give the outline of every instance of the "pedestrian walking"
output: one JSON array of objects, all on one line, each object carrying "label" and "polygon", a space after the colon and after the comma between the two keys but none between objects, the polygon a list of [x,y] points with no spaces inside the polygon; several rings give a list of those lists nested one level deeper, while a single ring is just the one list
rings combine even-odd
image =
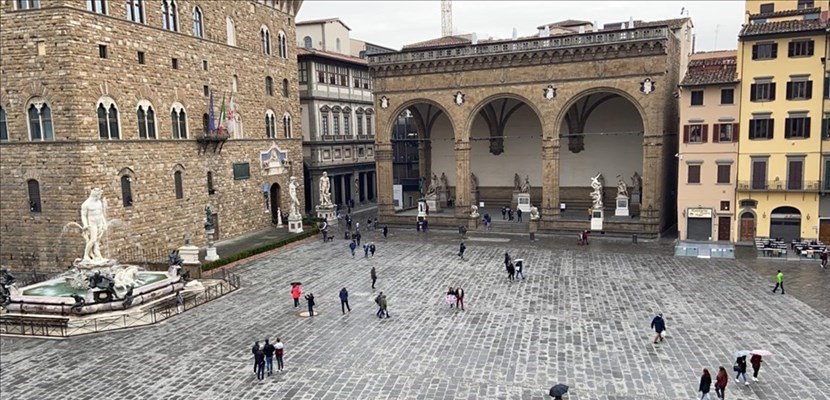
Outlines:
[{"label": "pedestrian walking", "polygon": [[511,260],[507,265],[507,267],[508,279],[512,281],[513,280],[515,279],[515,266],[513,262]]},{"label": "pedestrian walking", "polygon": [[359,222],[356,222],[355,225],[355,231],[358,232],[359,232]]},{"label": "pedestrian walking", "polygon": [[466,249],[464,242],[461,242],[460,244],[458,256],[463,260],[464,260],[464,253]]},{"label": "pedestrian walking", "polygon": [[312,293],[310,291],[305,297],[306,300],[308,305],[308,309],[309,317],[313,317],[314,315],[313,306],[314,308],[315,302],[314,297]]},{"label": "pedestrian walking", "polygon": [[374,243],[372,242],[370,242],[369,246],[369,250],[370,252],[372,257],[374,257],[376,251],[376,247]]},{"label": "pedestrian walking", "polygon": [[265,358],[265,362],[267,373],[270,376],[273,372],[273,357],[276,349],[273,344],[272,345],[267,338],[263,347],[263,351]]},{"label": "pedestrian walking", "polygon": [[[252,354],[256,356],[257,351],[261,350],[260,349],[259,341],[255,341],[255,342],[251,350]],[[255,357],[254,361],[254,367],[253,365],[254,373],[256,374],[258,370],[258,365]]]},{"label": "pedestrian walking", "polygon": [[825,270],[828,260],[828,249],[826,248],[821,252],[820,256],[820,260],[821,260],[820,264],[823,270],[824,268]]},{"label": "pedestrian walking", "polygon": [[381,305],[381,299],[383,295],[382,291],[376,296],[375,301],[375,302],[378,307],[378,311],[377,309],[376,315],[378,318],[382,318],[383,313],[383,309]]},{"label": "pedestrian walking", "polygon": [[275,345],[275,355],[277,362],[278,371],[282,372],[284,367],[284,363],[283,359],[284,353],[284,345],[279,337],[278,339],[277,337]]},{"label": "pedestrian walking", "polygon": [[383,231],[383,237],[386,238],[388,234],[388,226],[384,225],[383,228],[382,233]]},{"label": "pedestrian walking", "polygon": [[753,375],[752,379],[755,383],[759,381],[758,376],[759,371],[761,367],[761,363],[763,362],[762,357],[761,355],[757,354],[753,354],[751,358],[750,359],[750,363],[752,367],[753,371]]},{"label": "pedestrian walking", "polygon": [[502,207],[501,211],[503,218],[503,220],[507,220],[507,209],[506,207]]},{"label": "pedestrian walking", "polygon": [[516,273],[516,279],[518,279],[518,276],[521,275],[524,281],[525,277],[523,273],[523,268],[524,260],[522,259],[517,259],[514,264],[515,265]]},{"label": "pedestrian walking", "polygon": [[346,216],[346,220],[347,228],[350,232],[351,231],[352,225],[352,219],[348,213]]},{"label": "pedestrian walking", "polygon": [[453,287],[449,287],[445,300],[447,304],[449,304],[450,308],[452,308],[457,302],[456,292],[455,291]]},{"label": "pedestrian walking", "polygon": [[701,394],[700,400],[709,400],[709,393],[711,389],[712,380],[708,369],[704,368],[701,378],[700,377],[699,391]]},{"label": "pedestrian walking", "polygon": [[718,373],[716,377],[715,390],[717,398],[721,400],[725,400],[725,389],[727,385],[728,381],[728,375],[724,367],[721,366]]},{"label": "pedestrian walking", "polygon": [[[360,244],[362,235],[360,233],[357,227],[354,234],[353,233],[353,237],[356,241],[356,243],[359,247]],[[359,227],[359,223],[357,223],[358,228]]]},{"label": "pedestrian walking", "polygon": [[653,343],[655,344],[664,340],[666,327],[665,326],[665,321],[662,313],[658,313],[653,319],[651,323],[651,327],[655,330],[656,334]]},{"label": "pedestrian walking", "polygon": [[504,255],[504,262],[506,268],[511,261],[511,257],[508,252],[505,252]]},{"label": "pedestrian walking", "polygon": [[373,291],[375,289],[375,285],[377,280],[377,276],[375,267],[374,266],[371,268],[370,275],[372,282],[372,287]]},{"label": "pedestrian walking", "polygon": [[507,211],[508,217],[508,221],[513,221],[514,219],[514,211],[512,209],[508,209]]},{"label": "pedestrian walking", "polygon": [[522,213],[523,211],[519,208],[518,207],[516,212],[517,218],[517,222],[522,222]]},{"label": "pedestrian walking", "polygon": [[363,246],[364,254],[364,258],[368,258],[369,254],[369,246],[368,244],[364,244]]},{"label": "pedestrian walking", "polygon": [[355,250],[357,246],[354,240],[352,240],[349,245],[349,248],[352,256],[354,259],[355,254]]},{"label": "pedestrian walking", "polygon": [[776,284],[772,292],[776,293],[779,287],[780,287],[782,291],[782,296],[784,293],[784,274],[779,270],[777,271],[776,280]]},{"label": "pedestrian walking", "polygon": [[346,311],[347,308],[350,313],[350,308],[348,300],[348,293],[347,288],[343,287],[340,292],[339,294],[341,305],[341,310],[344,315],[345,315]]},{"label": "pedestrian walking", "polygon": [[254,356],[256,367],[257,379],[260,380],[264,379],[265,373],[265,356],[263,350],[258,348],[254,354]]},{"label": "pedestrian walking", "polygon": [[299,307],[300,303],[299,298],[300,300],[301,294],[301,285],[298,283],[292,285],[292,297],[294,301],[294,308]]},{"label": "pedestrian walking", "polygon": [[455,289],[455,293],[457,302],[456,304],[456,308],[460,308],[463,311],[465,311],[464,305],[464,301],[465,293],[463,288],[459,287]]},{"label": "pedestrian walking", "polygon": [[739,378],[743,378],[745,385],[751,385],[746,377],[746,368],[747,370],[746,356],[737,357],[735,364],[733,368],[736,373],[735,382],[740,383]]},{"label": "pedestrian walking", "polygon": [[390,318],[390,316],[388,312],[388,308],[387,297],[385,294],[381,294],[380,303],[380,307],[385,318]]}]

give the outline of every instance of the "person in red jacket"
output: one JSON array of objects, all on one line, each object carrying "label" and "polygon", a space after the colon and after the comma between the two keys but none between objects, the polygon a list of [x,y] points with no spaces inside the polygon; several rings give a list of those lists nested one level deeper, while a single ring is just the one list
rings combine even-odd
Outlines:
[{"label": "person in red jacket", "polygon": [[750,364],[752,365],[753,371],[753,381],[756,382],[758,381],[758,374],[761,366],[762,360],[762,356],[754,353],[750,359]]},{"label": "person in red jacket", "polygon": [[294,301],[294,308],[299,307],[300,303],[299,300],[301,296],[301,285],[299,284],[294,284],[292,288],[292,297]]},{"label": "person in red jacket", "polygon": [[724,367],[721,366],[718,373],[716,377],[715,390],[717,398],[721,400],[725,400],[725,389],[727,385],[728,381],[728,375]]}]

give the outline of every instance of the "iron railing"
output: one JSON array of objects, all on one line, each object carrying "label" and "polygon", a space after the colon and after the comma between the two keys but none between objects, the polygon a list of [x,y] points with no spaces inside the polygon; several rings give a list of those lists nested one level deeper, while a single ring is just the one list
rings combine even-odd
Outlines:
[{"label": "iron railing", "polygon": [[668,27],[648,27],[644,28],[609,32],[594,32],[564,36],[558,36],[509,41],[462,45],[444,49],[428,49],[420,51],[406,51],[373,55],[368,56],[370,65],[378,65],[475,56],[494,54],[503,54],[544,49],[570,48],[591,45],[633,42],[657,39],[667,39],[669,35]]},{"label": "iron railing", "polygon": [[812,193],[821,191],[821,181],[786,181],[778,180],[776,181],[738,181],[737,186],[737,191],[780,192],[808,192]]}]

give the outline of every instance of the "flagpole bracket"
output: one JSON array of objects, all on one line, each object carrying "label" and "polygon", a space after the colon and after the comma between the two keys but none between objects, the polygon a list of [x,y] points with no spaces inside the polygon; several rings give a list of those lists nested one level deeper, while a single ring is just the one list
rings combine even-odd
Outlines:
[{"label": "flagpole bracket", "polygon": [[199,145],[199,154],[201,155],[206,153],[209,148],[212,149],[213,154],[220,154],[224,144],[229,138],[227,134],[208,134],[196,138]]}]

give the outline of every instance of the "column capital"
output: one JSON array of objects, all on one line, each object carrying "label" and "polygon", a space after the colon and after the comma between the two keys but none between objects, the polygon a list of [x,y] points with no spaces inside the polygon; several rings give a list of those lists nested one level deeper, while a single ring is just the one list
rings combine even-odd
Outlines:
[{"label": "column capital", "polygon": [[454,150],[457,151],[468,151],[471,149],[471,145],[469,141],[456,141],[454,145]]}]

